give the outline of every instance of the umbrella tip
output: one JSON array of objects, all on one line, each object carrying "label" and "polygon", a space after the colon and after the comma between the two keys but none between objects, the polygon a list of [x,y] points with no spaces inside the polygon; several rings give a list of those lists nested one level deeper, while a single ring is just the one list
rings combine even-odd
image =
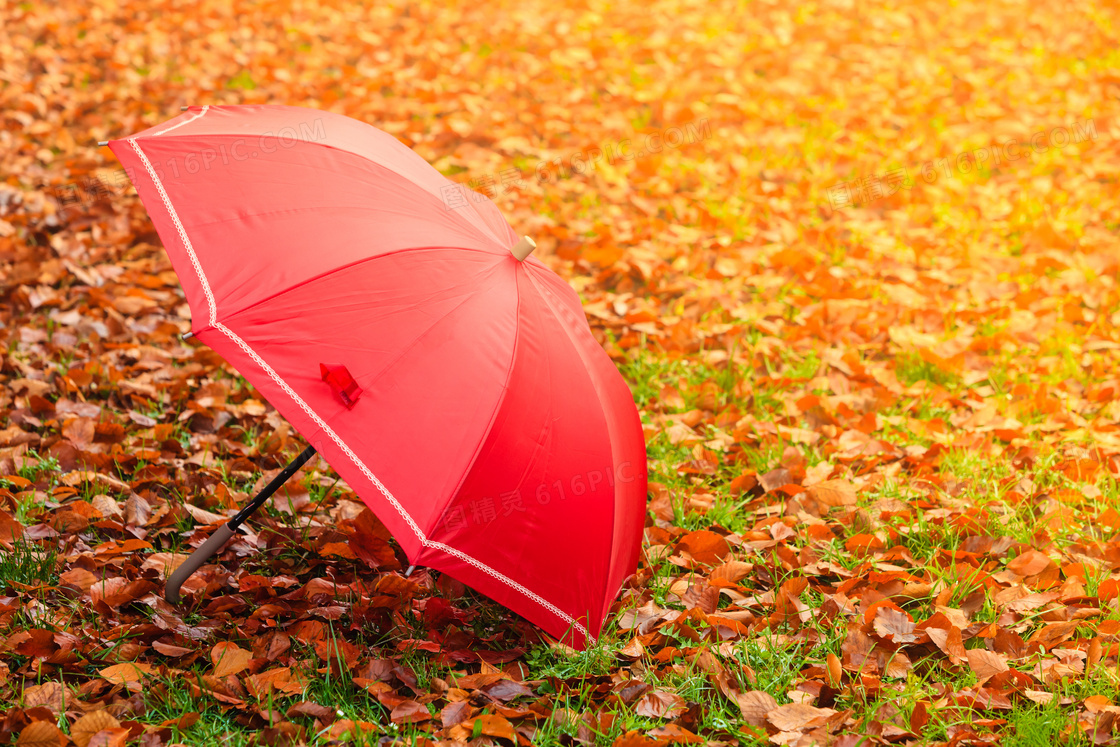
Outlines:
[{"label": "umbrella tip", "polygon": [[109,141],[97,141],[97,145],[100,147],[107,146]]},{"label": "umbrella tip", "polygon": [[187,106],[181,106],[180,109],[182,111],[186,111],[191,107]]},{"label": "umbrella tip", "polygon": [[533,251],[537,247],[533,239],[527,236],[523,236],[517,244],[513,246],[510,250],[514,257],[519,261],[524,261]]}]

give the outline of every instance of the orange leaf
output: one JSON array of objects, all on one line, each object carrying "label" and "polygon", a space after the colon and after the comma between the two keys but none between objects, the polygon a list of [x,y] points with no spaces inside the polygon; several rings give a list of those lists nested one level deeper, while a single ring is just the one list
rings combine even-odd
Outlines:
[{"label": "orange leaf", "polygon": [[841,685],[843,672],[841,660],[834,653],[828,652],[826,659],[826,673],[828,684],[834,689],[838,689]]},{"label": "orange leaf", "polygon": [[1020,576],[1027,577],[1036,575],[1046,570],[1053,562],[1047,555],[1035,550],[1028,550],[1012,560],[1008,564],[1008,569]]},{"label": "orange leaf", "polygon": [[146,664],[133,662],[126,662],[103,668],[98,673],[102,678],[114,684],[140,683],[144,677],[150,675],[152,671],[152,667]]},{"label": "orange leaf", "polygon": [[230,642],[222,642],[215,645],[211,651],[211,659],[215,667],[213,675],[221,678],[241,672],[247,667],[252,657],[251,653]]},{"label": "orange leaf", "polygon": [[967,653],[967,658],[971,668],[981,683],[994,675],[1009,669],[1005,658],[1000,654],[982,649],[969,649]]},{"label": "orange leaf", "polygon": [[506,739],[515,742],[517,741],[513,725],[505,717],[498,715],[481,715],[472,720],[469,726],[463,724],[470,730],[477,729],[484,735]]},{"label": "orange leaf", "polygon": [[690,533],[681,538],[678,544],[679,548],[685,550],[698,562],[706,564],[714,564],[718,562],[730,552],[730,545],[723,536],[709,530],[699,530]]},{"label": "orange leaf", "polygon": [[854,505],[857,501],[856,487],[849,481],[841,479],[823,481],[808,488],[809,496],[826,508]]}]

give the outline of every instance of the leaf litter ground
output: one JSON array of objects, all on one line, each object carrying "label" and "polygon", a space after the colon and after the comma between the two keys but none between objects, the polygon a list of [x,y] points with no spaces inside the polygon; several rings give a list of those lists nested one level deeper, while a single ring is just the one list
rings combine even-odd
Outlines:
[{"label": "leaf litter ground", "polygon": [[[1109,6],[904,2],[874,8],[836,1],[815,3],[402,3],[371,8],[251,3],[4,5],[0,207],[0,703],[0,742],[25,745],[298,744],[839,744],[1051,745],[1115,743],[1120,700],[1120,296],[1118,12]],[[303,446],[297,434],[212,351],[179,341],[190,315],[150,221],[109,153],[91,143],[143,129],[200,103],[287,103],[335,110],[387,129],[447,174],[494,198],[542,257],[581,292],[592,327],[631,383],[645,423],[652,485],[642,561],[599,647],[576,655],[451,580],[422,568],[405,578],[400,554],[380,523],[322,461],[312,461],[219,558],[190,581],[184,608],[162,602],[162,578]]]}]

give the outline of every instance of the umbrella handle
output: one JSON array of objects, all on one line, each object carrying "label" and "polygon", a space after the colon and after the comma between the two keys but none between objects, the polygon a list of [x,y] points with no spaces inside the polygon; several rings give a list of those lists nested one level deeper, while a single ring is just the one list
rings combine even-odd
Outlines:
[{"label": "umbrella handle", "polygon": [[165,584],[165,599],[172,604],[177,604],[181,601],[180,587],[187,579],[221,549],[236,532],[239,526],[250,516],[301,467],[316,454],[316,449],[310,445],[294,459],[267,485],[226,524],[220,527],[177,568]]},{"label": "umbrella handle", "polygon": [[165,598],[170,604],[177,605],[181,600],[180,587],[187,579],[213,556],[219,552],[222,548],[235,533],[228,523],[220,527],[174,571],[165,586]]}]

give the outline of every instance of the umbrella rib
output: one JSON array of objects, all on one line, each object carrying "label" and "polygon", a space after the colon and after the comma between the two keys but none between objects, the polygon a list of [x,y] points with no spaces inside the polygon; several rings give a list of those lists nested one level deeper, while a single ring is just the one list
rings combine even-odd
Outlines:
[{"label": "umbrella rib", "polygon": [[595,640],[584,626],[573,617],[519,583],[472,557],[450,546],[429,539],[411,516],[365,464],[327,424],[287,383],[275,370],[235,333],[217,320],[216,303],[208,281],[186,232],[168,195],[149,160],[134,138],[129,137],[128,141],[144,165],[164,204],[195,270],[208,302],[210,317],[210,326],[220,331],[247,354],[334,442],[394,507],[425,547],[436,549],[461,560],[489,575],[532,600],[572,626],[591,641]]},{"label": "umbrella rib", "polygon": [[[571,319],[574,315],[557,300],[553,298],[554,292],[537,279],[534,273],[528,272],[528,279],[557,318],[567,318]],[[583,355],[569,328],[565,326],[563,327],[566,336],[578,356],[583,360]],[[616,548],[613,546],[607,557],[607,573],[604,579],[605,584],[609,583],[610,577],[610,571]],[[612,522],[611,535],[613,539],[617,530],[616,518],[612,513]],[[612,442],[611,446],[612,456],[612,472],[614,468],[614,446]],[[609,588],[603,588],[603,594],[610,592]],[[596,386],[596,394],[602,399]],[[617,597],[618,590],[614,591]]]}]

